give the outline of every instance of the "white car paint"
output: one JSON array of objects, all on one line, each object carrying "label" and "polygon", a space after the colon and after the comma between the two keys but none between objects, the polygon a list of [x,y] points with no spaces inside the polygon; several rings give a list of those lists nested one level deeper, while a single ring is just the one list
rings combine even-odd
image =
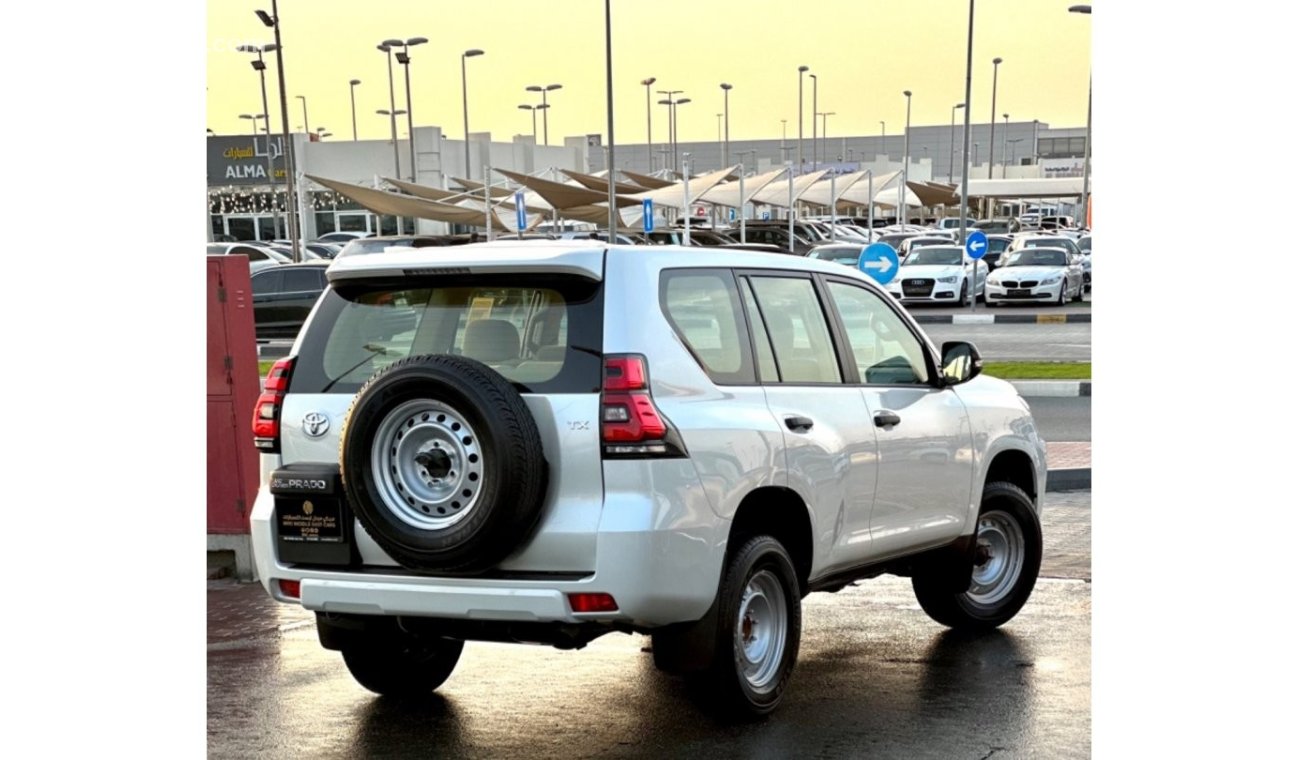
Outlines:
[{"label": "white car paint", "polygon": [[[963,264],[939,265],[910,263],[918,253],[928,248],[920,248],[912,252],[899,268],[896,277],[886,286],[889,293],[904,303],[956,303],[960,301],[961,283],[965,282],[969,297],[978,298],[984,296],[990,267],[982,260],[974,260],[963,254]],[[904,280],[932,279],[932,287],[927,295],[904,295]],[[942,247],[946,251],[958,248]],[[941,247],[931,246],[930,250]]]}]

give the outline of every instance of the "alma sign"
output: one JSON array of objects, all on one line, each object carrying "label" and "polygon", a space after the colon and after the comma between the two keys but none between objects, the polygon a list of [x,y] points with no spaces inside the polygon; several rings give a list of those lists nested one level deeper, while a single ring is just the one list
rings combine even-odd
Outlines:
[{"label": "alma sign", "polygon": [[[255,185],[283,181],[286,175],[282,137],[274,136],[269,141],[265,135],[211,137],[207,138],[207,172],[209,185]],[[268,157],[274,177],[268,181]]]}]

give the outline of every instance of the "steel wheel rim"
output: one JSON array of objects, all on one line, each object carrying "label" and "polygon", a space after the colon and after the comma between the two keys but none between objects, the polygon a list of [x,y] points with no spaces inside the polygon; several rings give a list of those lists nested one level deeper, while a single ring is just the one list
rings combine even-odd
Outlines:
[{"label": "steel wheel rim", "polygon": [[1016,586],[1025,564],[1026,542],[1020,524],[1009,514],[1002,511],[990,511],[980,517],[976,538],[977,549],[983,561],[975,566],[967,596],[972,602],[987,606],[995,605],[1006,599]]},{"label": "steel wheel rim", "polygon": [[788,631],[788,607],[784,588],[775,574],[768,570],[762,570],[752,576],[747,583],[739,606],[734,645],[740,674],[755,691],[768,691],[774,686],[783,659]]},{"label": "steel wheel rim", "polygon": [[477,433],[462,414],[446,404],[429,399],[417,399],[400,404],[388,413],[380,424],[372,445],[372,469],[382,505],[399,520],[417,529],[434,530],[447,528],[465,519],[479,503],[484,481],[484,460]]}]

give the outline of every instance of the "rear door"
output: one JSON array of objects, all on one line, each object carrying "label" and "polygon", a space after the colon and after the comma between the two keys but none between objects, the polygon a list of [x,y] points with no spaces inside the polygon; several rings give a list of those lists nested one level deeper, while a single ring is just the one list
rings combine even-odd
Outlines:
[{"label": "rear door", "polygon": [[[499,566],[500,570],[538,572],[589,572],[595,568],[595,536],[599,522],[603,488],[598,407],[602,373],[603,329],[603,290],[601,283],[581,277],[529,272],[518,274],[425,277],[337,282],[327,289],[296,346],[297,354],[281,416],[282,464],[338,462],[340,433],[354,395],[370,376],[404,357],[425,354],[456,354],[479,360],[509,380],[520,393],[536,421],[550,469],[547,492],[538,526],[529,540]],[[397,565],[356,523],[357,548],[365,565]],[[328,420],[324,427],[304,424],[317,414]]]},{"label": "rear door", "polygon": [[758,352],[758,362],[769,408],[782,426],[788,484],[813,510],[814,566],[825,572],[862,563],[871,553],[869,522],[876,482],[876,434],[859,389],[844,384],[842,365],[825,311],[824,299],[809,273],[773,271],[747,271],[742,278],[742,291]]}]

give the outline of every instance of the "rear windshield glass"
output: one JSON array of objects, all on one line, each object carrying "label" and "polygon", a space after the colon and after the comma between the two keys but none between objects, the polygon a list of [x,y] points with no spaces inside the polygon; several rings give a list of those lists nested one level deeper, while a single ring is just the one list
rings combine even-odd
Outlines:
[{"label": "rear windshield glass", "polygon": [[515,384],[521,392],[552,393],[582,393],[598,391],[601,380],[602,297],[599,285],[582,279],[533,276],[523,277],[405,279],[401,284],[343,284],[327,289],[306,332],[291,381],[290,393],[355,393],[370,376],[403,357],[426,354],[457,354],[481,361]]}]

